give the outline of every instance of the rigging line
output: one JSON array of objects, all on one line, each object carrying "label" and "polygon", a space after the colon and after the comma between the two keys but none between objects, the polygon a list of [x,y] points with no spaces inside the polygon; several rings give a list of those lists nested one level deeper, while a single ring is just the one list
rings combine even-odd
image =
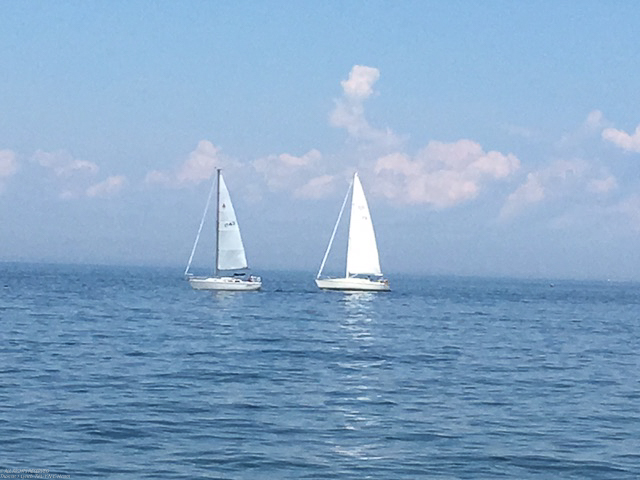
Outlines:
[{"label": "rigging line", "polygon": [[196,250],[204,223],[208,210],[214,190],[215,184],[216,186],[216,181],[215,177],[214,177],[205,208],[200,224],[194,244],[191,252],[187,266],[183,275],[187,276]]},{"label": "rigging line", "polygon": [[325,265],[330,250],[342,215],[346,205],[348,197],[353,185],[353,179],[352,179],[344,199],[338,218],[333,230],[329,243],[316,278],[319,278]]}]

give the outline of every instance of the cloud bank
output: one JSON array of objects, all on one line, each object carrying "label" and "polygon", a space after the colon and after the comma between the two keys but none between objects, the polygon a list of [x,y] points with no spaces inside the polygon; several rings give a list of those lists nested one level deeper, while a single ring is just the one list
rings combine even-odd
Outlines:
[{"label": "cloud bank", "polygon": [[41,150],[35,152],[32,158],[33,161],[52,172],[56,177],[65,178],[69,178],[81,175],[94,175],[99,171],[99,167],[94,163],[87,161],[73,158],[73,156],[67,152],[62,150],[53,152],[48,152]]},{"label": "cloud bank", "polygon": [[580,159],[572,160],[557,160],[538,170],[528,173],[525,182],[509,195],[500,213],[500,218],[504,220],[520,214],[530,207],[551,199],[572,196],[582,197],[595,195],[600,196],[605,195],[617,189],[618,183],[615,177],[603,169],[599,169]]},{"label": "cloud bank", "polygon": [[247,163],[233,160],[222,156],[219,148],[207,140],[201,140],[185,161],[175,169],[150,171],[146,176],[145,183],[173,188],[193,186],[211,178],[217,167],[241,172],[247,181],[262,182],[251,191],[256,195],[262,195],[259,191],[286,193],[295,198],[317,199],[331,195],[340,183],[357,169],[364,175],[369,177],[372,195],[378,194],[397,203],[429,205],[438,208],[450,207],[475,198],[494,181],[506,178],[519,169],[520,161],[514,154],[486,150],[475,141],[464,139],[448,143],[432,140],[414,155],[405,151],[406,138],[395,133],[390,128],[378,128],[371,125],[365,113],[365,102],[377,95],[374,87],[381,75],[377,68],[355,64],[346,79],[341,81],[342,92],[329,116],[330,125],[347,131],[347,141],[344,150],[327,155],[315,147],[300,155],[286,153],[270,154]]},{"label": "cloud bank", "polygon": [[272,155],[256,160],[252,164],[256,172],[260,174],[264,180],[269,190],[274,191],[291,190],[304,183],[309,176],[314,174],[320,168],[322,161],[322,155],[317,149],[313,149],[301,156],[296,156],[286,153],[278,155]]},{"label": "cloud bank", "polygon": [[[354,65],[346,78],[341,81],[341,96],[334,100],[334,107],[329,113],[329,125],[346,131],[347,139],[343,150],[327,154],[314,147],[302,154],[282,153],[270,154],[248,162],[242,162],[222,154],[221,149],[208,140],[200,140],[195,148],[174,168],[153,170],[147,173],[143,183],[171,188],[187,188],[211,179],[217,167],[234,171],[242,176],[256,198],[267,192],[287,194],[295,198],[317,199],[331,195],[356,168],[368,179],[370,192],[396,203],[428,206],[437,209],[446,209],[477,199],[497,183],[507,181],[523,169],[521,161],[515,154],[488,149],[470,138],[446,142],[431,139],[421,148],[412,152],[407,149],[407,139],[388,128],[374,127],[367,118],[365,104],[379,95],[375,88],[381,72],[372,66]],[[499,215],[503,219],[518,215],[533,205],[577,191],[594,196],[604,196],[619,188],[618,180],[606,170],[576,156],[576,158],[556,159],[539,168],[523,173],[524,181],[507,196]],[[95,163],[74,158],[65,151],[47,152],[38,150],[31,160],[46,169],[65,186],[62,196],[66,198],[111,196],[121,192],[128,183],[124,175],[113,175],[101,181],[95,181],[100,168]],[[591,139],[609,142],[627,151],[640,152],[640,126],[631,134],[612,128],[600,110],[592,110],[578,129],[562,136],[555,146],[566,150],[573,149]],[[16,155],[9,149],[0,152],[0,181],[14,174],[17,169]],[[531,139],[538,138],[527,127],[519,127],[511,133]]]},{"label": "cloud bank", "polygon": [[331,125],[346,129],[350,139],[364,147],[365,157],[370,158],[357,162],[358,167],[368,169],[373,175],[373,192],[395,202],[428,205],[438,208],[446,208],[476,198],[490,182],[507,177],[519,169],[521,161],[511,153],[506,154],[496,151],[485,151],[481,145],[471,140],[463,139],[448,143],[432,140],[416,154],[407,153],[404,147],[407,139],[388,129],[378,129],[370,125],[365,115],[364,102],[375,94],[374,85],[380,76],[378,69],[357,64],[352,69],[347,80],[342,81],[343,97],[337,100],[335,107],[330,116]]},{"label": "cloud bank", "polygon": [[537,171],[528,173],[525,182],[509,195],[500,213],[500,217],[504,219],[511,217],[522,211],[528,206],[542,202],[550,193],[557,190],[558,184],[562,185],[573,179],[581,178],[587,168],[585,163],[580,161],[556,161],[550,165]]},{"label": "cloud bank", "polygon": [[[598,147],[602,145],[603,139],[630,150],[634,141],[632,136],[609,127],[610,123],[598,109],[588,114],[584,122],[571,132],[565,133],[555,145],[560,153],[559,157],[551,160],[542,166],[527,173],[525,181],[508,196],[500,212],[499,219],[504,220],[523,214],[538,204],[547,204],[549,211],[555,212],[556,218],[562,218],[559,212],[570,207],[576,211],[582,208],[588,210],[592,208],[594,214],[605,211],[604,205],[612,203],[621,193],[618,179],[610,172],[610,168],[616,168],[619,162],[612,161],[611,155],[607,153],[605,162],[598,158]],[[609,209],[611,213],[622,209]]]},{"label": "cloud bank", "polygon": [[55,180],[54,185],[60,190],[58,196],[62,199],[67,200],[81,198],[90,198],[112,196],[120,192],[127,183],[126,177],[122,175],[110,176],[103,181],[95,182],[100,169],[95,163],[73,157],[69,152],[62,150],[50,152],[41,150],[37,150],[31,158],[32,162],[46,170]]},{"label": "cloud bank", "polygon": [[403,153],[395,153],[379,158],[376,163],[374,170],[377,176],[375,189],[387,198],[403,203],[416,204],[427,204],[439,208],[450,207],[474,198],[489,181],[504,178],[516,171],[520,166],[519,159],[512,154],[506,155],[496,151],[485,152],[479,144],[470,140],[461,140],[451,143],[432,141],[416,155],[412,157]]}]

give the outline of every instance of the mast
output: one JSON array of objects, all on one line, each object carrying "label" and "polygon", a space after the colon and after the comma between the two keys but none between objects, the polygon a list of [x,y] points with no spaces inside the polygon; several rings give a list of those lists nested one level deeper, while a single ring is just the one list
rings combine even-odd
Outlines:
[{"label": "mast", "polygon": [[217,189],[216,212],[216,238],[215,259],[214,276],[218,277],[219,246],[220,224],[219,225],[220,209],[220,178],[221,172],[220,168],[217,168]]},{"label": "mast", "polygon": [[[355,187],[355,183],[358,177],[357,170],[354,174],[349,187],[349,191],[353,190],[352,194],[351,211],[350,217],[347,238],[348,236],[347,247],[347,252],[345,266],[345,278],[349,278],[349,243],[351,232],[351,225],[352,221],[351,218],[353,215],[354,206],[353,201],[354,203]],[[346,203],[346,197],[345,200]]]}]

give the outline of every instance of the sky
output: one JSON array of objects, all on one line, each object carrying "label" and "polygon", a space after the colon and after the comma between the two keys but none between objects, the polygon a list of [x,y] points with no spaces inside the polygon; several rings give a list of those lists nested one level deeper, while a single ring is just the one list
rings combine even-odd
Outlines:
[{"label": "sky", "polygon": [[[221,168],[231,192],[252,271],[289,268],[316,274],[353,172],[359,171],[374,222],[383,272],[389,274],[463,275],[626,280],[640,280],[640,28],[640,10],[635,1],[337,1],[315,2],[263,1],[0,1],[0,261],[169,266],[181,271],[188,260],[216,168]],[[207,224],[193,265],[212,266],[212,247],[204,238],[213,224]],[[338,234],[332,268],[342,271],[347,240]]]}]

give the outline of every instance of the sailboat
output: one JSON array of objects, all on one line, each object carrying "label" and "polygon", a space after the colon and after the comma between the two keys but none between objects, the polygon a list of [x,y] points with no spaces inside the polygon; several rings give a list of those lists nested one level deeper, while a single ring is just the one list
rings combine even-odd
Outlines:
[{"label": "sailboat", "polygon": [[[333,290],[360,291],[390,291],[389,281],[382,277],[375,234],[367,202],[361,182],[356,171],[348,189],[321,265],[315,280],[318,287],[322,289]],[[344,278],[321,278],[323,270],[334,240],[335,235],[351,191],[352,196],[346,266],[346,274]]]},{"label": "sailboat", "polygon": [[[261,286],[261,277],[246,274],[248,265],[236,215],[231,200],[229,192],[219,168],[217,170],[217,177],[212,185],[197,235],[185,272],[185,276],[194,290],[229,290],[240,291],[259,290]],[[195,276],[189,272],[214,190],[217,185],[216,243],[214,276]],[[232,274],[222,275],[223,272],[229,272]]]}]

